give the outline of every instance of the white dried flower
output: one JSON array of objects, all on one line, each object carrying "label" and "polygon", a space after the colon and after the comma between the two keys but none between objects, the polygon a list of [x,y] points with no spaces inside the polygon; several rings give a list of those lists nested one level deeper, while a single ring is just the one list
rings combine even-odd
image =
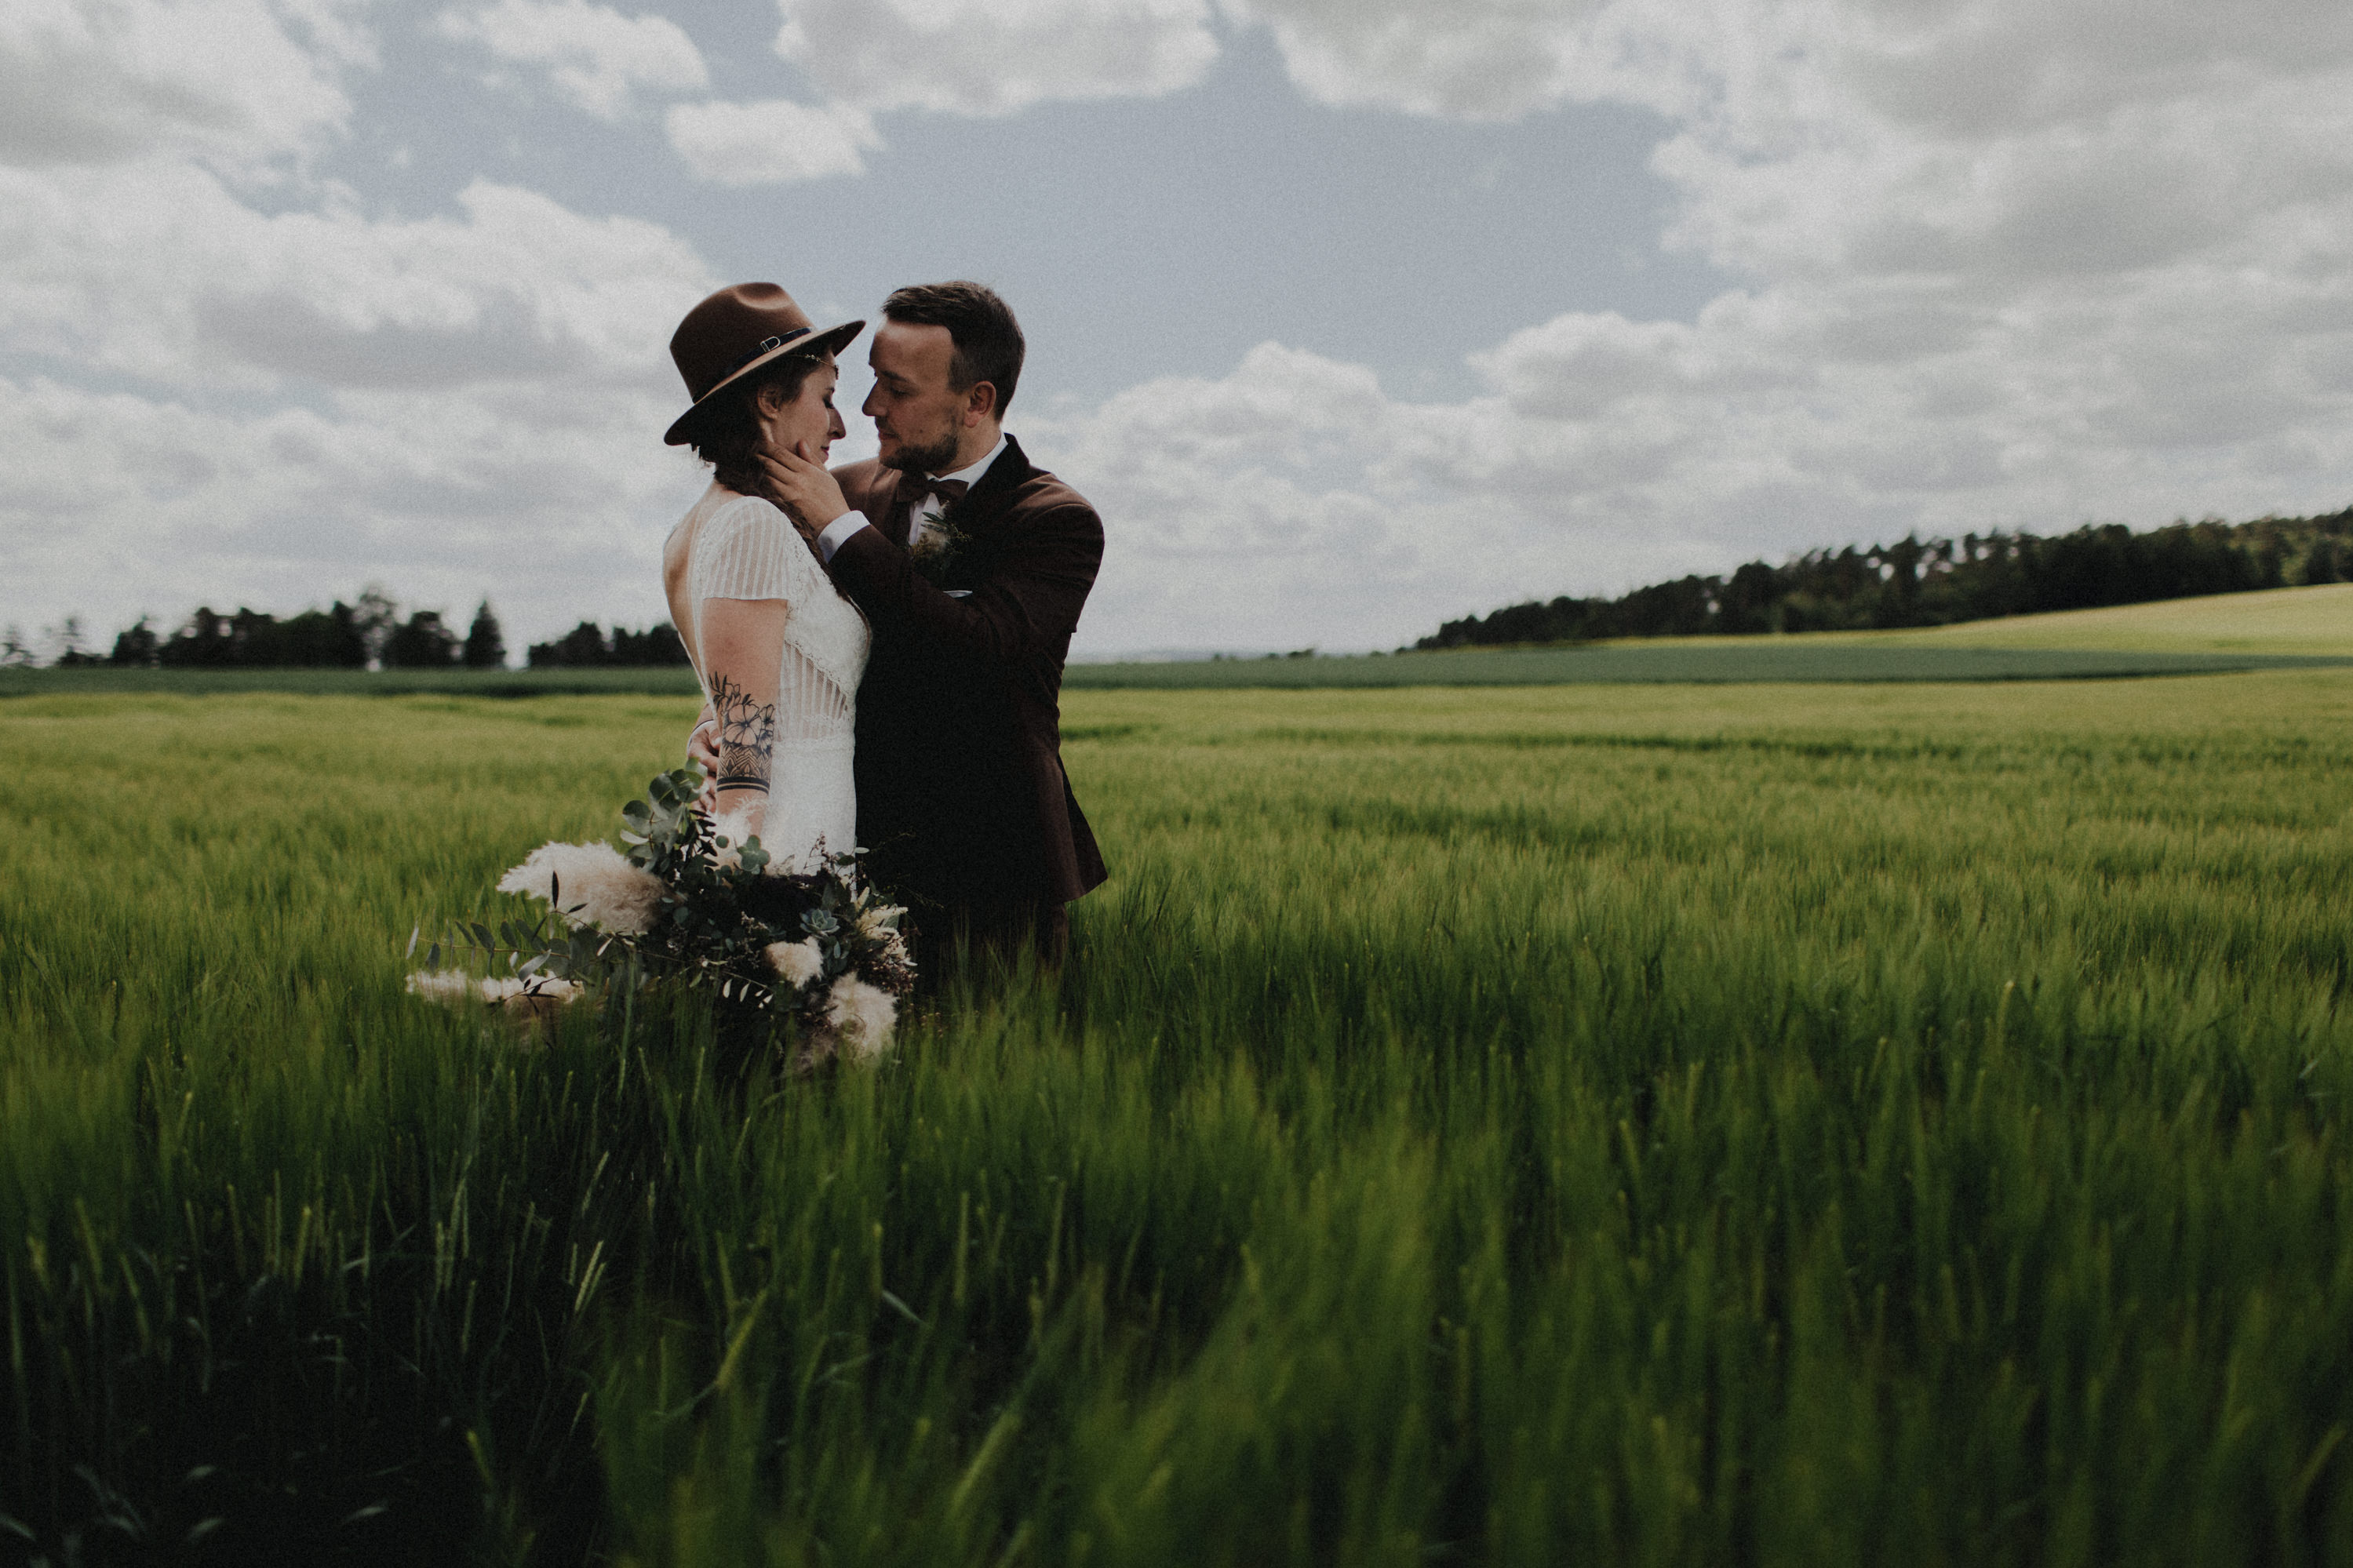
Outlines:
[{"label": "white dried flower", "polygon": [[408,994],[447,1005],[480,1000],[481,994],[475,977],[458,970],[412,972],[406,978],[406,989]]},{"label": "white dried flower", "polygon": [[712,826],[714,836],[726,841],[724,847],[714,849],[713,858],[717,864],[731,869],[741,865],[741,848],[745,841],[758,836],[764,805],[745,805],[714,820]]},{"label": "white dried flower", "polygon": [[797,990],[817,977],[822,970],[823,962],[821,951],[816,939],[810,938],[797,942],[779,942],[769,944],[765,951],[771,964],[788,987]]},{"label": "white dried flower", "polygon": [[889,1050],[896,1018],[896,1001],[892,995],[853,976],[846,973],[836,980],[829,994],[826,1021],[839,1034],[843,1050],[860,1065],[874,1065]]},{"label": "white dried flower", "polygon": [[533,851],[524,863],[509,870],[497,886],[501,891],[524,894],[553,903],[561,900],[560,914],[571,925],[589,924],[617,934],[639,934],[649,929],[664,887],[658,877],[633,865],[609,845],[549,843]]},{"label": "white dried flower", "polygon": [[542,1019],[577,1000],[583,994],[583,987],[575,981],[536,976],[527,980],[506,979],[482,982],[485,999],[489,1001],[493,985],[499,990],[496,999],[511,1016]]},{"label": "white dried flower", "polygon": [[860,937],[871,941],[881,941],[895,933],[895,921],[905,913],[903,908],[890,906],[873,906],[861,912],[856,922],[856,931]]},{"label": "white dried flower", "polygon": [[447,1005],[480,1004],[503,1006],[512,1014],[543,1015],[577,1000],[584,993],[579,982],[548,976],[477,978],[457,969],[412,973],[406,981],[407,993]]}]

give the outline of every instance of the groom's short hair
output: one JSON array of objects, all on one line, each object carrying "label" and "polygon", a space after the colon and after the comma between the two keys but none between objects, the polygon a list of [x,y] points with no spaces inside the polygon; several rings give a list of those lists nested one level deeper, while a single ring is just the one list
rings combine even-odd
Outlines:
[{"label": "groom's short hair", "polygon": [[1000,417],[1013,397],[1025,355],[1025,341],[1012,311],[992,289],[979,283],[960,280],[901,288],[889,295],[882,309],[887,319],[903,324],[941,326],[950,332],[953,347],[950,369],[951,388],[960,393],[985,380],[996,390],[995,412]]}]

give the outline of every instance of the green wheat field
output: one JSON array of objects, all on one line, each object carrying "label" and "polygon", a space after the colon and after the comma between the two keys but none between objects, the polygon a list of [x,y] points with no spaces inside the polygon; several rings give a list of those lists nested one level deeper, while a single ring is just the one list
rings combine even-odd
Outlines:
[{"label": "green wheat field", "polygon": [[46,693],[0,701],[0,1558],[69,1563],[637,1563],[651,1564],[2353,1563],[2353,671],[2339,667],[2094,682],[1072,691],[1066,757],[1115,871],[1077,910],[1074,966],[948,997],[878,1073],[733,1089],[706,1068],[707,1019],[577,1013],[544,1041],[402,994],[409,931],[520,910],[489,885],[543,838],[603,837],[683,736],[691,698]]}]

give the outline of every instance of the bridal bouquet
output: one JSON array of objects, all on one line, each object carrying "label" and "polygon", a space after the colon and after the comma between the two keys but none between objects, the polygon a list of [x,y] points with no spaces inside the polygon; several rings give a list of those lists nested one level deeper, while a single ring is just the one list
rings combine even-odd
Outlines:
[{"label": "bridal bouquet", "polygon": [[452,951],[478,950],[506,973],[483,978],[439,967],[441,943],[427,948],[427,969],[408,977],[411,992],[448,1002],[484,1000],[526,1015],[551,1012],[589,991],[630,986],[705,994],[729,1009],[798,1018],[803,1031],[802,1067],[812,1067],[839,1053],[871,1064],[889,1050],[899,998],[912,990],[915,969],[899,925],[904,910],[885,903],[861,875],[856,853],[824,856],[814,872],[797,874],[778,870],[744,822],[712,819],[695,805],[702,777],[691,769],[652,779],[646,796],[623,807],[622,849],[605,843],[543,845],[501,879],[498,889],[539,898],[550,912],[531,921],[463,927]]}]

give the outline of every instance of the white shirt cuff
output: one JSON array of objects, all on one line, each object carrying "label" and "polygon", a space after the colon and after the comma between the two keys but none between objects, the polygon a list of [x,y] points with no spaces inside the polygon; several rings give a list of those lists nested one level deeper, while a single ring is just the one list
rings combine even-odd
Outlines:
[{"label": "white shirt cuff", "polygon": [[828,563],[837,552],[852,535],[869,524],[862,512],[853,510],[843,514],[826,526],[819,535],[818,544],[824,558]]}]

